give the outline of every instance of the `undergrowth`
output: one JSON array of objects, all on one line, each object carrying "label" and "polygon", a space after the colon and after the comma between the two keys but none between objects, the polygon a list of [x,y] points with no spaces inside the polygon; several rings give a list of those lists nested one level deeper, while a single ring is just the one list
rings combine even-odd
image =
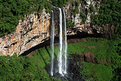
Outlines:
[{"label": "undergrowth", "polygon": [[[80,73],[86,81],[112,81],[116,81],[120,80],[120,72],[117,71],[120,71],[121,67],[120,45],[121,43],[120,39],[116,40],[110,40],[102,38],[86,38],[85,40],[81,40],[80,42],[68,44],[68,56],[71,56],[72,54],[76,54],[80,56],[85,52],[89,52],[95,55],[95,57],[97,61],[96,63],[80,61],[77,62],[80,67],[81,68]],[[37,50],[35,51],[33,56],[18,56],[20,57],[15,56],[9,57],[11,56],[1,56],[0,59],[0,81],[60,81],[57,79],[49,76],[49,75],[45,69],[45,68],[49,63],[50,65],[51,51],[50,47],[45,46],[39,50]],[[54,57],[57,58],[58,52],[58,47],[56,44],[55,49]],[[104,60],[102,61],[100,63],[100,60]],[[70,57],[69,59],[71,59]],[[107,61],[108,59],[108,63]]]}]

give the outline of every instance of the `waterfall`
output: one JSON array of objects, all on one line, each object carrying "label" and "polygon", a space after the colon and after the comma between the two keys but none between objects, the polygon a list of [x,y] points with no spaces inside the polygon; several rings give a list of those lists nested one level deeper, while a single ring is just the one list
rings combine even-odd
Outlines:
[{"label": "waterfall", "polygon": [[58,62],[59,74],[63,75],[62,68],[62,46],[63,42],[62,39],[63,41],[62,36],[62,11],[60,7],[59,9],[59,13],[60,11],[59,18],[59,28],[60,32],[59,37],[59,45],[60,45],[59,49]]},{"label": "waterfall", "polygon": [[[63,8],[63,12],[61,8],[57,8],[59,9],[59,49],[57,61],[58,61],[57,69],[56,73],[57,71],[61,76],[65,76],[63,75],[67,74],[67,40],[66,25],[66,19],[64,10]],[[51,41],[51,73],[50,71],[51,75],[52,77],[54,75],[56,66],[54,66],[54,36],[55,32],[54,23],[55,25],[54,18],[54,13],[52,10],[52,22],[51,33],[51,37],[50,35],[51,39],[50,37]],[[64,19],[64,23],[63,21]]]},{"label": "waterfall", "polygon": [[52,10],[52,23],[51,34],[50,38],[51,36],[50,40],[51,38],[51,76],[53,76],[53,72],[54,62],[54,31],[55,33],[54,24],[54,12]]},{"label": "waterfall", "polygon": [[64,9],[63,8],[64,20],[64,74],[67,74],[67,38],[66,25],[66,18]]}]

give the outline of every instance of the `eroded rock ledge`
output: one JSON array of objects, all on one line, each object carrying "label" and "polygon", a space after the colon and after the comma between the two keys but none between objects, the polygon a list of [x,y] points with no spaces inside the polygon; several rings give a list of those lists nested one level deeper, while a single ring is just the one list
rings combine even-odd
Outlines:
[{"label": "eroded rock ledge", "polygon": [[24,20],[22,20],[24,21],[20,20],[15,32],[12,33],[4,36],[0,38],[0,54],[1,56],[5,56],[9,55],[11,56],[16,53],[17,54],[19,55],[23,53],[27,50],[43,42],[44,42],[44,40],[48,39],[50,35],[49,33],[50,21],[50,14],[45,12],[45,8],[41,14],[35,13],[28,15],[26,15]]},{"label": "eroded rock ledge", "polygon": [[[24,20],[19,20],[19,23],[16,28],[16,31],[10,34],[4,36],[0,38],[0,56],[5,56],[9,55],[11,56],[15,54],[20,55],[26,51],[39,44],[44,42],[44,41],[49,39],[50,35],[51,19],[51,18],[50,14],[45,12],[45,9],[43,9],[42,13],[35,13],[27,15],[26,15]],[[68,27],[67,30],[67,35],[74,35],[78,33],[76,32],[86,32],[88,34],[92,34],[96,33],[94,31],[95,29],[97,34],[98,33],[103,33],[102,29],[100,29],[102,28],[97,26],[91,27],[89,22],[84,24],[76,23],[77,22],[75,21],[76,24],[75,25],[74,27]],[[55,19],[57,25],[55,26],[58,31],[58,21],[59,20]],[[66,12],[67,18],[68,20],[68,15],[67,15],[68,13]],[[69,9],[65,10],[67,11]],[[58,33],[55,34],[58,35]],[[88,18],[87,19],[88,21]]]}]

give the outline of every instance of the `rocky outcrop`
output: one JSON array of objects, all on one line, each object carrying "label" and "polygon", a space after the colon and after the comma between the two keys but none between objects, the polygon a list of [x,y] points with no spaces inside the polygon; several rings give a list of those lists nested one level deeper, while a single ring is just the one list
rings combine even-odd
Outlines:
[{"label": "rocky outcrop", "polygon": [[[35,12],[32,14],[26,15],[24,20],[19,20],[19,22],[16,28],[16,31],[10,34],[6,35],[2,37],[0,37],[0,54],[1,56],[5,56],[9,55],[11,56],[15,54],[20,55],[31,48],[41,43],[42,43],[50,37],[51,17],[49,13],[46,13],[45,9],[43,9],[42,13],[35,13]],[[68,27],[67,30],[67,35],[74,35],[78,33],[79,32],[86,32],[88,34],[92,34],[96,33],[93,31],[95,30],[97,34],[98,33],[103,33],[101,27],[95,26],[94,27],[90,25],[90,15],[94,13],[95,14],[99,13],[96,10],[99,5],[97,7],[97,4],[99,4],[97,0],[97,2],[93,0],[86,0],[86,3],[80,3],[78,7],[79,12],[74,15],[70,13],[72,7],[77,7],[74,5],[72,6],[71,3],[67,4],[64,8],[66,13],[66,18],[67,20],[71,20],[74,24],[74,26],[72,27]],[[55,18],[55,28],[57,32],[56,33],[56,37],[58,34],[59,28],[58,30],[59,21],[58,21],[59,19],[58,14],[59,16],[58,9],[57,7],[55,10],[54,8]],[[80,14],[81,12],[85,12],[87,16],[85,23],[82,23],[82,17],[81,19]],[[94,6],[94,12],[92,13],[89,11],[90,5]]]},{"label": "rocky outcrop", "polygon": [[23,53],[27,50],[28,50],[33,47],[43,42],[44,42],[44,40],[48,39],[50,35],[49,33],[50,21],[50,14],[45,12],[45,8],[42,12],[43,13],[35,13],[28,15],[26,15],[24,20],[22,20],[24,21],[20,20],[18,26],[16,27],[16,31],[10,34],[6,35],[5,36],[0,38],[0,55],[3,56],[3,55],[5,56],[9,55],[11,56],[16,53],[17,54],[19,55]]},{"label": "rocky outcrop", "polygon": [[[91,22],[91,15],[94,14],[98,14],[98,10],[100,6],[100,1],[96,0],[81,0],[83,1],[77,0],[73,0],[75,1],[69,1],[71,2],[66,5],[64,6],[66,7],[62,7],[65,9],[66,13],[67,20],[71,20],[75,25],[79,24],[83,24],[81,23],[86,24],[90,24]],[[83,22],[83,18],[81,16],[83,12],[83,16],[84,14],[86,18],[85,22]]]},{"label": "rocky outcrop", "polygon": [[[63,7],[66,13],[67,22],[68,21],[70,21],[75,24],[74,25],[73,27],[69,27],[67,31],[68,34],[71,35],[77,34],[77,32],[85,32],[89,34],[93,34],[95,33],[100,34],[104,34],[103,28],[99,26],[93,25],[91,25],[91,15],[93,14],[97,15],[95,14],[98,14],[98,12],[100,5],[100,1],[96,0],[86,0],[79,2],[79,0],[74,0],[76,1],[70,1],[70,3],[69,3]],[[85,16],[85,18],[84,18],[80,16]],[[74,14],[72,13],[77,12]],[[78,4],[79,3],[81,4]]]}]

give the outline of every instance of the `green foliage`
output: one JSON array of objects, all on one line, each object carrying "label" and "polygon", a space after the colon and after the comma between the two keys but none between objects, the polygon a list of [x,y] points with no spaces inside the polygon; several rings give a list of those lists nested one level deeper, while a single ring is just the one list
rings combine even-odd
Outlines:
[{"label": "green foliage", "polygon": [[[98,81],[108,81],[112,80],[115,81],[120,80],[120,71],[119,73],[115,71],[116,69],[121,68],[121,51],[120,53],[121,47],[121,39],[113,40],[109,40],[102,38],[87,38],[82,40],[80,41],[82,42],[71,43],[73,44],[68,44],[68,55],[71,54],[76,54],[80,55],[85,52],[89,52],[95,55],[97,63],[90,63],[78,61],[77,63],[82,69],[80,72],[86,80],[93,81],[97,80]],[[48,64],[50,64],[51,49],[50,48],[45,46],[39,50],[35,51],[33,56],[27,57],[21,57],[11,56],[13,57],[6,56],[8,57],[2,56],[0,58],[0,81],[27,81],[25,80],[34,81],[59,81],[58,79],[50,77],[46,71],[45,68]],[[54,57],[57,58],[58,53],[59,49],[58,46],[55,46],[55,50]],[[100,63],[100,59],[104,61]],[[107,58],[110,63],[107,63]]]},{"label": "green foliage", "polygon": [[85,13],[81,12],[80,15],[80,16],[82,19],[82,23],[85,23],[87,17]]},{"label": "green foliage", "polygon": [[[88,81],[96,81],[94,80],[101,81],[108,81],[113,80],[111,81],[116,81],[120,80],[120,72],[114,71],[121,68],[121,51],[120,53],[121,49],[121,39],[113,40],[109,40],[102,38],[87,38],[86,40],[79,42],[71,44],[68,45],[68,53],[71,54],[76,54],[80,55],[85,52],[89,52],[95,55],[96,58],[95,58],[97,62],[96,64],[84,62],[82,64],[79,60],[80,63],[76,63],[81,65],[80,66],[82,69],[82,71],[80,71],[81,75],[83,75],[84,79],[86,79]],[[108,64],[106,60],[110,61],[109,62]]]},{"label": "green foliage", "polygon": [[51,5],[49,1],[45,0],[0,0],[0,36],[10,33],[14,31],[15,31],[16,27],[17,23],[18,25],[18,20],[20,19],[24,19],[24,15],[27,14],[29,14],[33,12],[42,12],[40,11],[44,8],[48,11],[46,12],[50,12],[51,10],[52,5]]},{"label": "green foliage", "polygon": [[[94,25],[95,24],[99,24],[99,25],[111,23],[114,24],[119,24],[121,21],[120,17],[121,19],[121,3],[117,0],[107,0],[107,1],[103,3],[100,7],[99,11],[99,15],[95,16],[93,20]],[[96,16],[96,20],[95,18]]]},{"label": "green foliage", "polygon": [[[73,2],[73,5],[76,7],[74,8],[73,8],[71,13],[73,13],[71,14],[75,16],[78,12],[79,14],[79,9],[78,9],[80,1],[76,0],[78,1]],[[74,6],[72,6],[72,7],[73,7]]]},{"label": "green foliage", "polygon": [[64,5],[68,0],[51,0],[52,4],[53,5],[57,7],[63,7]]},{"label": "green foliage", "polygon": [[0,81],[61,81],[57,79],[49,76],[45,69],[45,66],[49,63],[50,59],[50,56],[48,55],[46,49],[45,51],[43,47],[44,52],[43,50],[43,53],[39,51],[35,51],[35,55],[34,56],[26,57],[21,56],[19,57],[15,56],[9,57],[11,56],[1,56],[0,59]]},{"label": "green foliage", "polygon": [[102,26],[103,25],[110,24],[116,27],[115,28],[115,29],[112,30],[117,32],[115,33],[121,36],[121,32],[118,30],[121,30],[121,22],[120,24],[121,20],[121,2],[118,0],[107,0],[103,1],[105,0],[102,1],[103,5],[102,3],[99,10],[99,14],[97,15],[92,15],[92,19],[91,17],[92,21],[92,24],[96,25],[94,24]]},{"label": "green foliage", "polygon": [[72,21],[68,20],[66,22],[67,27],[73,27],[74,25],[74,23]]},{"label": "green foliage", "polygon": [[94,11],[94,8],[92,4],[89,8],[91,13],[92,12]]},{"label": "green foliage", "polygon": [[[69,44],[69,48],[68,49],[70,54],[79,54],[80,55],[84,52],[90,52],[94,54],[96,54],[94,55],[98,58],[96,59],[105,59],[106,58],[108,47],[107,49],[108,45],[107,43],[108,41],[108,40],[101,38],[87,38],[88,41],[85,40],[85,41],[78,42],[73,44]],[[105,45],[106,48],[104,48]],[[101,43],[102,42],[104,43]]]},{"label": "green foliage", "polygon": [[113,74],[113,68],[112,70],[111,66],[106,66],[102,64],[96,64],[84,62],[82,64],[82,69],[84,69],[80,72],[86,80],[87,81],[111,81],[111,79],[112,79],[114,75]]}]

